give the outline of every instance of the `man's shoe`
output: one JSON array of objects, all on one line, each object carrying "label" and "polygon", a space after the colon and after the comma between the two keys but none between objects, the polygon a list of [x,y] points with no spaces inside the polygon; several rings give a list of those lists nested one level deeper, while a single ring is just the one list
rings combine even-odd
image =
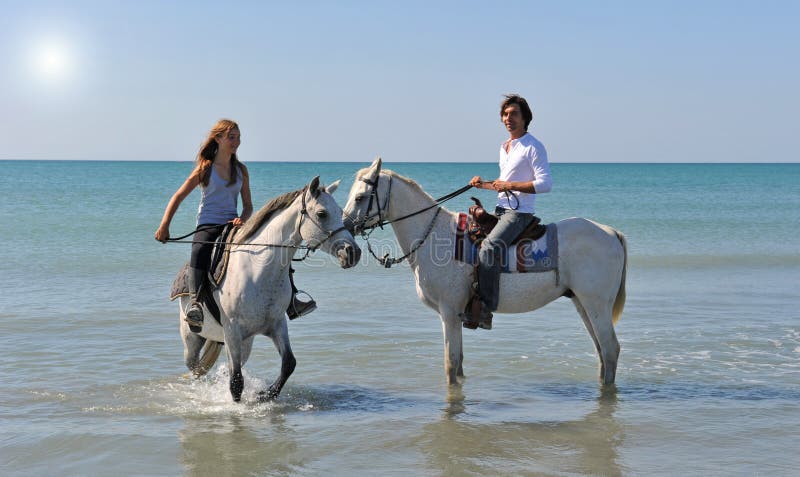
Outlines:
[{"label": "man's shoe", "polygon": [[465,311],[461,314],[463,327],[469,329],[475,329],[480,328],[488,330],[492,330],[492,322],[493,314],[480,299],[477,295],[467,304]]},{"label": "man's shoe", "polygon": [[[286,312],[288,317],[292,320],[310,313],[316,309],[317,305],[313,298],[306,302],[300,300],[295,294]],[[300,293],[304,293],[311,298],[307,293],[300,291]]]},{"label": "man's shoe", "polygon": [[203,321],[203,313],[202,308],[197,301],[192,301],[189,306],[186,310],[185,315],[185,320],[188,325],[191,331],[196,333],[202,331]]}]

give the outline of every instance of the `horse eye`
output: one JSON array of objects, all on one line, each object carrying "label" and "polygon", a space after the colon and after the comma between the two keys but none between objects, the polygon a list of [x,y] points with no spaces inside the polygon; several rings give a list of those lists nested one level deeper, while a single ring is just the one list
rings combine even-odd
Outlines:
[{"label": "horse eye", "polygon": [[319,219],[323,219],[327,218],[328,214],[327,211],[321,210],[323,211],[318,211],[316,214]]},{"label": "horse eye", "polygon": [[363,195],[357,195],[355,198],[355,202],[357,203],[362,201],[364,197]]}]

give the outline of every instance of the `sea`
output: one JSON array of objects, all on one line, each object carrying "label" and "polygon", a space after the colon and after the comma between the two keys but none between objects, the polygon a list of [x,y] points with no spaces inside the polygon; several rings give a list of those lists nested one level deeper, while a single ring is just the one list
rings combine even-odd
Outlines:
[{"label": "sea", "polygon": [[[382,268],[365,250],[361,264],[346,271],[321,252],[296,265],[296,283],[316,299],[319,309],[288,324],[297,367],[278,399],[267,403],[258,397],[277,375],[280,361],[271,340],[258,336],[245,370],[245,393],[241,403],[231,402],[224,354],[207,377],[187,378],[178,326],[178,305],[167,298],[173,278],[189,256],[189,245],[156,243],[153,236],[169,199],[193,168],[191,162],[51,161],[0,161],[0,345],[0,476],[353,476],[799,475],[800,460],[800,164],[552,164],[554,190],[537,197],[537,213],[545,223],[578,215],[613,226],[628,236],[627,306],[615,328],[622,348],[615,386],[600,386],[595,348],[570,300],[563,298],[531,313],[495,316],[493,330],[464,330],[464,383],[449,388],[443,369],[442,325],[437,315],[419,301],[408,265]],[[369,163],[248,162],[255,208],[282,193],[301,188],[318,174],[325,184],[342,181],[334,197],[343,206],[357,170]],[[383,163],[385,167],[413,179],[435,198],[462,187],[473,176],[496,177],[496,163]],[[193,230],[198,200],[197,190],[180,207],[170,230],[176,236]],[[492,204],[492,193],[473,189],[444,205],[451,210],[467,210],[470,194]],[[370,240],[401,253],[389,228],[375,231]]]}]

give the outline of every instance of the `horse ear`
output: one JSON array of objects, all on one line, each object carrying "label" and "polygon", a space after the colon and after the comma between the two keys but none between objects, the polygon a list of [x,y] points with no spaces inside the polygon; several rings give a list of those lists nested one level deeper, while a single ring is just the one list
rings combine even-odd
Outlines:
[{"label": "horse ear", "polygon": [[382,165],[382,160],[379,155],[373,162],[370,167],[370,177],[373,181],[377,179],[380,173]]},{"label": "horse ear", "polygon": [[326,192],[331,195],[336,191],[341,181],[342,180],[336,180],[336,181],[326,187]]},{"label": "horse ear", "polygon": [[320,180],[319,176],[315,176],[309,184],[308,189],[311,193],[313,197],[317,197],[319,194],[319,184]]}]

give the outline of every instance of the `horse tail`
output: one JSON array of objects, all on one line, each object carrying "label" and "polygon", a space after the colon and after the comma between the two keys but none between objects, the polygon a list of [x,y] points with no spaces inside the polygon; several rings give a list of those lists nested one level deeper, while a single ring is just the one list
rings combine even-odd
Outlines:
[{"label": "horse tail", "polygon": [[615,229],[614,231],[623,248],[623,265],[618,292],[613,305],[612,312],[612,323],[616,324],[623,311],[626,298],[626,283],[627,261],[627,241],[625,235]]},{"label": "horse tail", "polygon": [[198,365],[193,371],[194,375],[198,377],[202,376],[212,369],[218,358],[224,343],[222,343],[210,340],[207,340],[203,347],[201,356],[199,360]]}]

